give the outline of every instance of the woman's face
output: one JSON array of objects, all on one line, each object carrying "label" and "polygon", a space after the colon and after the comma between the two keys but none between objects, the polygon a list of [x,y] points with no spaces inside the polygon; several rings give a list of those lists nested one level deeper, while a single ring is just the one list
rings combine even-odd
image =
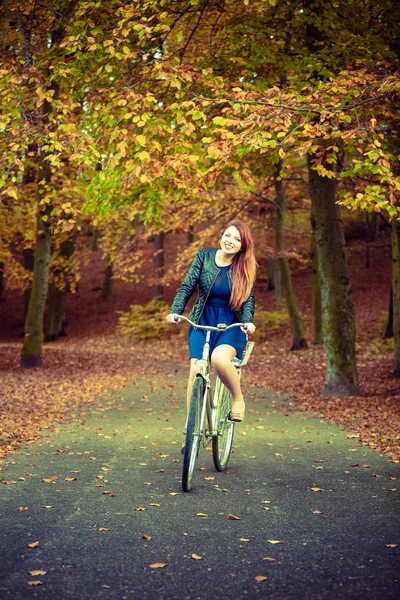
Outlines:
[{"label": "woman's face", "polygon": [[240,235],[238,230],[235,226],[231,226],[225,230],[222,236],[220,243],[221,250],[225,253],[232,256],[236,254],[241,250],[242,246]]}]

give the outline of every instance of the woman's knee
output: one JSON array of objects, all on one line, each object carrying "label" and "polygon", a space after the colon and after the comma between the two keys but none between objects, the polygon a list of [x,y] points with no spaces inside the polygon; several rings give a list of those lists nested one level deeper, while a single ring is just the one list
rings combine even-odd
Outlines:
[{"label": "woman's knee", "polygon": [[216,369],[222,368],[226,368],[230,364],[236,353],[234,348],[225,344],[224,346],[220,346],[215,349],[213,353],[211,358],[212,364]]}]

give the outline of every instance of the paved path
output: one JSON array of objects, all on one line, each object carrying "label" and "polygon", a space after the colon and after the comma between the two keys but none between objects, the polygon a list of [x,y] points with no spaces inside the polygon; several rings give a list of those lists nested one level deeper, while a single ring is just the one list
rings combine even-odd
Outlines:
[{"label": "paved path", "polygon": [[[184,419],[181,402],[186,381],[179,376],[166,380],[162,393],[138,382],[120,392],[120,408],[111,410],[104,401],[94,414],[79,415],[80,419],[47,432],[41,441],[22,448],[3,463],[0,476],[6,484],[0,486],[0,597],[6,599],[82,599],[205,600],[210,598],[329,599],[386,599],[399,597],[399,498],[398,483],[399,467],[359,444],[354,436],[307,413],[297,413],[288,401],[255,387],[247,390],[249,415],[243,426],[236,426],[234,450],[228,472],[215,473],[210,451],[202,450],[192,493],[182,494],[180,484],[181,462],[180,448]],[[167,565],[157,568],[149,566],[157,563]],[[28,573],[46,570],[46,575]],[[227,519],[231,513],[241,520]],[[39,542],[34,549],[28,545]]]}]

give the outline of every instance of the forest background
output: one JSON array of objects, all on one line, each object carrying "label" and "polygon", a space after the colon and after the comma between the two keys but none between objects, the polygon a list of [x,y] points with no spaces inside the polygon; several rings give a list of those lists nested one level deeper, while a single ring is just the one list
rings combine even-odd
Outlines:
[{"label": "forest background", "polygon": [[[289,393],[302,407],[317,410],[352,429],[360,439],[399,460],[400,293],[399,130],[399,4],[388,0],[287,1],[273,0],[108,1],[52,0],[0,1],[0,6],[1,39],[0,200],[0,284],[4,369],[1,446],[3,454],[36,437],[42,428],[65,416],[73,401],[92,402],[96,393],[123,385],[131,376],[152,372],[153,359],[179,362],[185,342],[182,333],[174,336],[163,320],[173,293],[199,247],[216,244],[225,223],[238,216],[249,224],[255,236],[258,264],[256,326],[257,350],[248,371],[249,382]],[[16,343],[16,323],[24,334],[23,345]],[[98,271],[104,269],[104,282],[98,283]],[[96,286],[103,301],[93,299]]]}]

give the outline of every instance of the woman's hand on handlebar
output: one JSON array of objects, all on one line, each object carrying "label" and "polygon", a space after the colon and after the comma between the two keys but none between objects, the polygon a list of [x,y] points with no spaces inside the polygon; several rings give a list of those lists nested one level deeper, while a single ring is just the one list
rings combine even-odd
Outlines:
[{"label": "woman's hand on handlebar", "polygon": [[168,314],[166,318],[167,323],[170,324],[178,325],[181,321],[182,320],[178,318],[177,319],[175,314]]},{"label": "woman's hand on handlebar", "polygon": [[248,334],[252,334],[255,332],[256,328],[254,324],[252,323],[245,323],[243,328],[242,326],[241,329],[244,333]]}]

